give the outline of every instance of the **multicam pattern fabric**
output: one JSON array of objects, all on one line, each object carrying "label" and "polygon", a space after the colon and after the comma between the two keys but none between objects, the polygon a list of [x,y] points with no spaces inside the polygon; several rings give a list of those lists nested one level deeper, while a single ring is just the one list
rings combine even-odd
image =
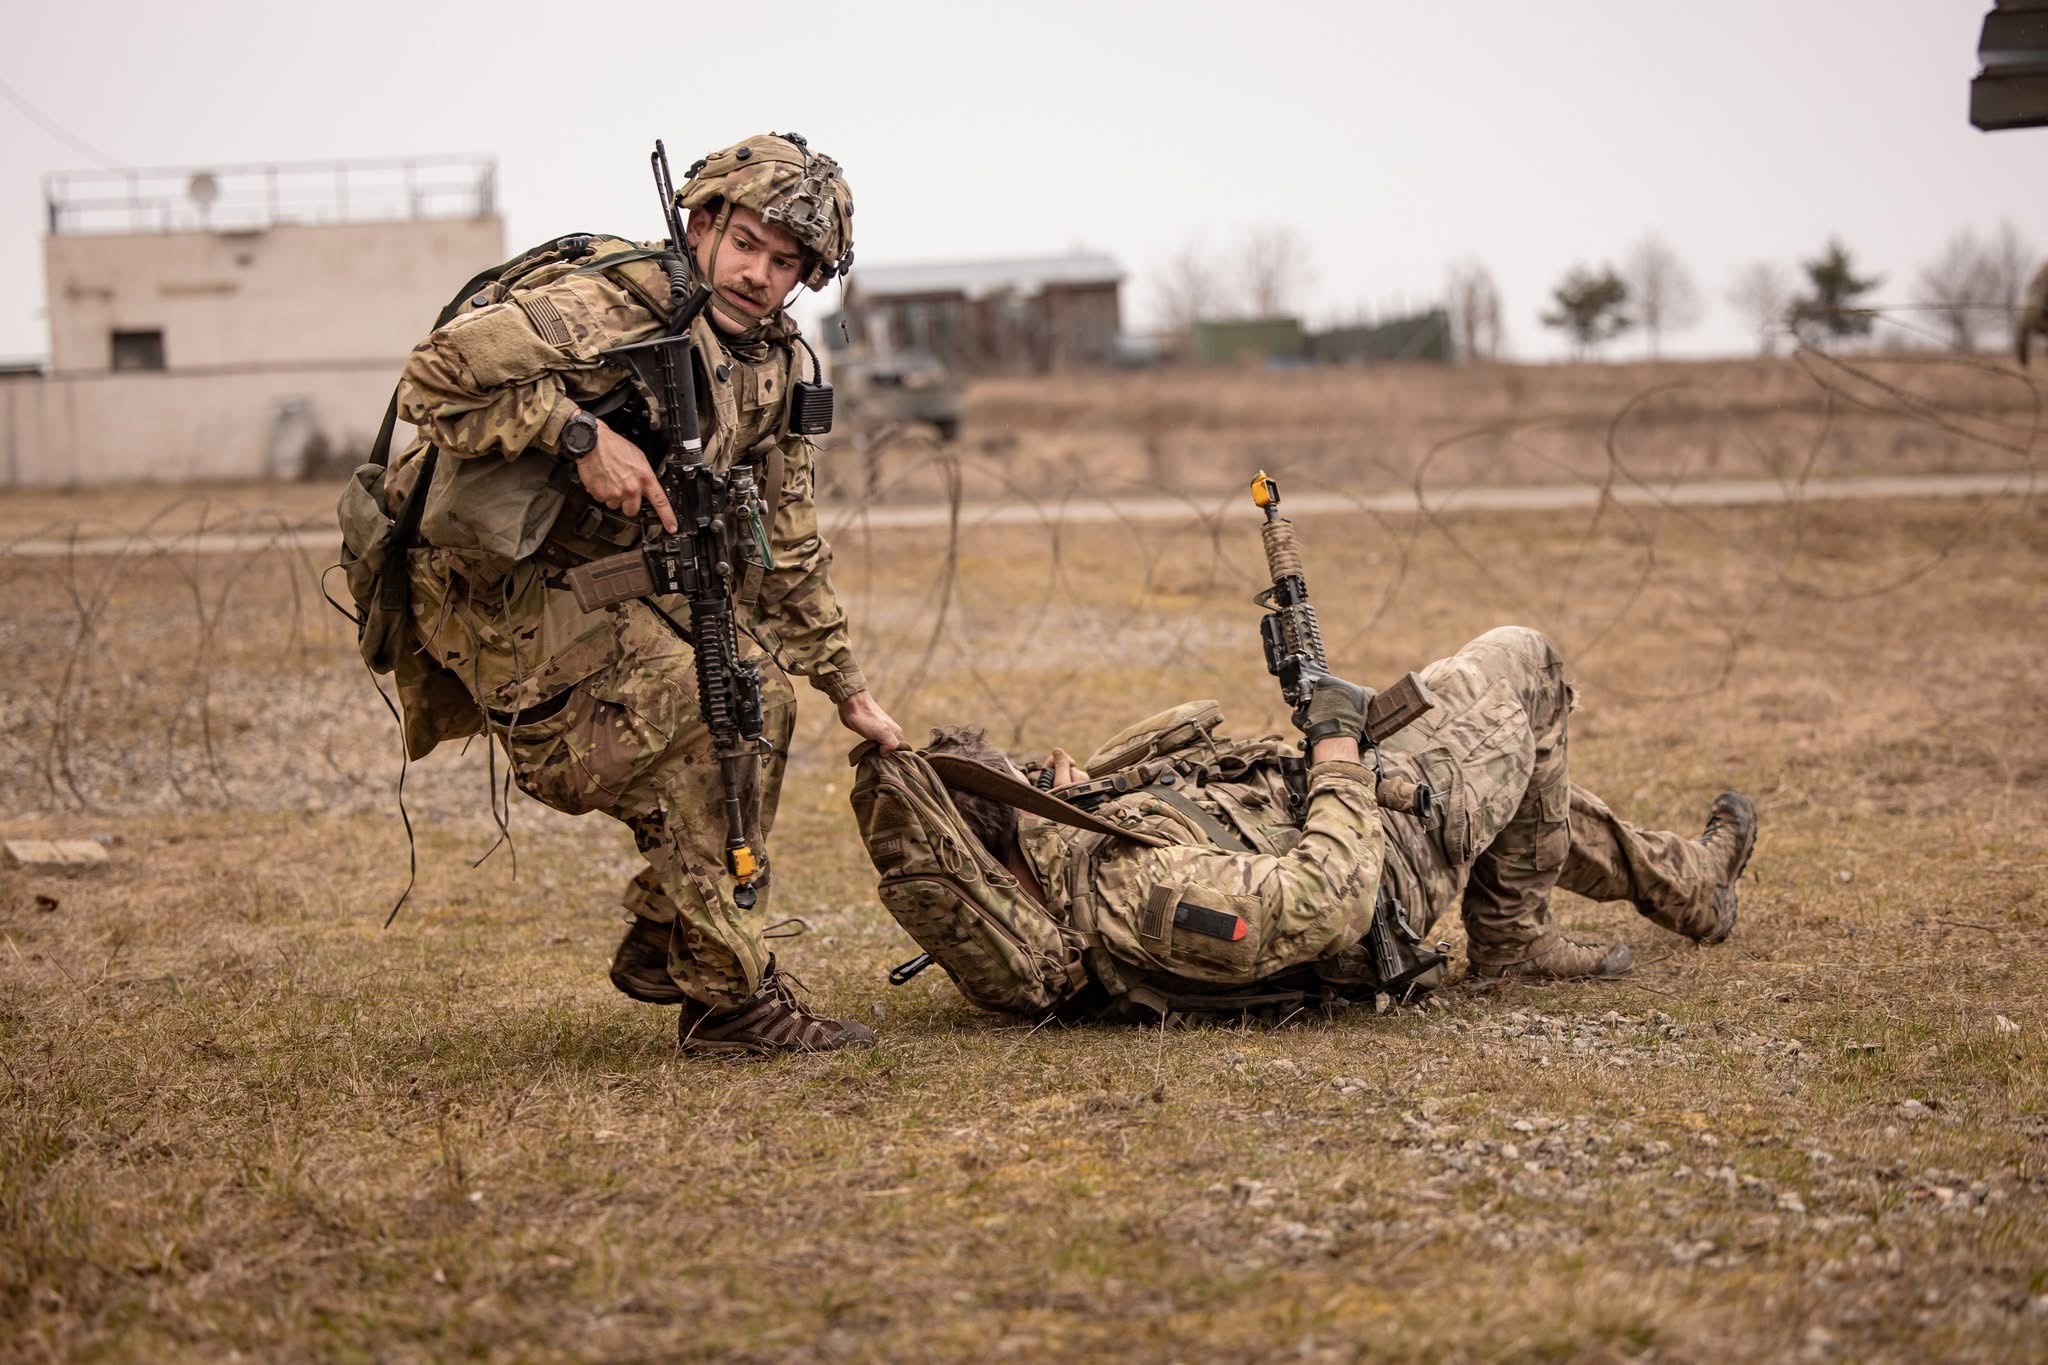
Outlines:
[{"label": "multicam pattern fabric", "polygon": [[[1634,827],[1567,778],[1566,724],[1576,700],[1555,645],[1533,629],[1501,628],[1421,671],[1439,705],[1382,749],[1390,773],[1432,782],[1445,812],[1440,823],[1378,808],[1372,771],[1354,763],[1320,763],[1307,776],[1307,819],[1296,827],[1274,757],[1285,745],[1224,738],[1215,702],[1190,702],[1130,727],[1091,754],[1091,764],[1157,782],[1184,755],[1239,779],[1173,787],[1201,816],[1154,790],[1136,791],[1097,808],[1100,818],[1162,841],[1157,847],[1022,815],[1020,851],[1046,896],[1045,919],[987,854],[943,856],[939,844],[972,838],[947,801],[926,799],[947,818],[919,822],[914,858],[903,819],[878,819],[872,772],[854,790],[854,808],[883,881],[883,901],[976,1003],[996,1011],[1044,1012],[1080,988],[1061,979],[1070,947],[1100,985],[1148,991],[1256,987],[1304,966],[1339,991],[1381,979],[1361,942],[1371,925],[1381,878],[1388,880],[1409,924],[1425,935],[1454,904],[1464,913],[1474,964],[1512,964],[1524,959],[1549,925],[1549,892],[1558,885],[1598,901],[1626,901],[1659,925],[1704,942],[1720,927],[1715,894],[1738,873],[1748,845],[1729,837],[1718,852],[1698,839]],[[892,878],[930,884],[913,904],[890,894]]]},{"label": "multicam pattern fabric", "polygon": [[766,221],[784,228],[815,256],[803,283],[814,291],[851,262],[853,203],[850,188],[836,162],[787,135],[758,135],[712,153],[694,165],[675,198],[684,209],[708,206],[715,200],[751,209]]},{"label": "multicam pattern fabric", "polygon": [[2032,338],[2038,337],[2048,343],[2048,262],[2044,262],[2032,277],[2026,289],[2015,325],[2015,350],[2018,361],[2023,365],[2029,364]]},{"label": "multicam pattern fabric", "polygon": [[[607,665],[570,690],[566,705],[555,715],[500,732],[518,786],[539,801],[567,813],[603,812],[627,824],[648,864],[627,886],[623,904],[639,918],[672,925],[669,972],[689,997],[710,1004],[735,1004],[754,995],[770,959],[757,931],[767,907],[772,877],[766,873],[755,883],[759,900],[751,913],[737,909],[723,867],[722,780],[709,733],[698,714],[694,662],[690,649],[642,603],[629,601],[607,609],[613,654]],[[757,791],[743,794],[742,806],[753,815],[748,837],[762,848],[772,827],[795,719],[795,696],[784,676],[771,666],[763,669],[765,738],[771,749],[761,762]]]},{"label": "multicam pattern fabric", "polygon": [[1668,831],[1642,829],[1620,818],[1595,794],[1575,785],[1570,790],[1571,848],[1557,885],[1596,902],[1629,902],[1642,916],[1661,927],[1695,940],[1705,940],[1717,930],[1715,892],[1722,884],[1722,866],[1715,852],[1698,839]]},{"label": "multicam pattern fabric", "polygon": [[[1026,820],[1022,846],[1062,917],[1076,914],[1076,860],[1092,860],[1097,899],[1095,928],[1117,959],[1192,981],[1242,985],[1309,963],[1328,981],[1350,980],[1383,875],[1422,935],[1454,906],[1462,912],[1474,963],[1518,962],[1548,927],[1550,890],[1559,885],[1597,901],[1624,901],[1661,926],[1694,938],[1712,929],[1720,868],[1712,851],[1686,835],[1637,828],[1569,780],[1566,731],[1576,700],[1556,645],[1534,629],[1507,627],[1489,632],[1420,672],[1439,705],[1381,748],[1388,771],[1431,783],[1444,812],[1439,823],[1377,808],[1369,770],[1350,764],[1322,764],[1311,772],[1309,816],[1298,836],[1287,820],[1284,793],[1269,771],[1192,793],[1261,852],[1220,850],[1183,813],[1153,795],[1124,797],[1102,812],[1173,840],[1171,848],[1107,845],[1042,822]],[[1245,918],[1247,934],[1234,943],[1174,929],[1160,912],[1183,900]]]},{"label": "multicam pattern fabric", "polygon": [[1549,894],[1557,884],[1598,901],[1625,900],[1663,926],[1692,936],[1711,922],[1716,869],[1712,855],[1695,841],[1673,833],[1640,830],[1615,816],[1599,799],[1569,783],[1566,718],[1577,702],[1557,647],[1541,633],[1520,626],[1495,629],[1419,672],[1439,703],[1435,709],[1381,746],[1388,770],[1430,783],[1444,812],[1435,829],[1407,815],[1386,815],[1390,875],[1415,927],[1424,934],[1454,905],[1462,912],[1473,964],[1509,964],[1522,960],[1550,923]]},{"label": "multicam pattern fabric", "polygon": [[[1296,832],[1283,801],[1272,800],[1259,783],[1228,784],[1239,808],[1259,815],[1265,844],[1284,852],[1239,851],[1218,847],[1185,812],[1152,794],[1129,795],[1103,808],[1106,818],[1174,840],[1160,849],[1119,842],[1102,847],[1091,860],[1094,930],[1117,960],[1186,980],[1216,985],[1242,984],[1278,974],[1353,944],[1370,929],[1383,852],[1373,774],[1358,764],[1326,761],[1309,771],[1306,819]],[[1242,938],[1224,938],[1177,923],[1183,905],[1235,917],[1244,923]]]},{"label": "multicam pattern fabric", "polygon": [[[509,716],[539,708],[546,716],[499,732],[521,789],[560,811],[603,811],[629,824],[648,862],[624,900],[637,915],[672,924],[671,972],[692,997],[710,1006],[752,998],[768,960],[755,928],[767,898],[742,917],[723,874],[720,772],[698,713],[691,651],[643,603],[583,614],[553,563],[530,556],[566,533],[570,511],[593,506],[550,450],[567,416],[628,378],[600,353],[654,334],[669,284],[652,252],[600,237],[595,257],[540,270],[508,293],[492,286],[415,349],[400,384],[400,414],[423,434],[443,451],[412,562],[416,630],[433,668],[399,680],[413,754],[478,727],[478,712],[448,707],[448,680],[457,680],[477,706]],[[692,330],[710,393],[703,417],[706,459],[720,468],[751,460],[774,504],[769,533],[774,564],[735,605],[745,651],[773,659],[763,670],[767,742],[756,816],[763,837],[772,821],[795,707],[786,672],[804,676],[836,702],[865,689],[828,574],[832,551],[818,531],[813,446],[784,432],[794,331],[784,323],[739,349],[701,317]],[[386,499],[401,500],[416,463],[395,470]],[[687,626],[687,603],[669,598],[659,605]]]}]

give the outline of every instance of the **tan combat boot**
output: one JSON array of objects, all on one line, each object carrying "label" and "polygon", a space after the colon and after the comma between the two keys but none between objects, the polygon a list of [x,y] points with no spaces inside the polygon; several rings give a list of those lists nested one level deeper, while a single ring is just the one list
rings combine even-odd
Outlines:
[{"label": "tan combat boot", "polygon": [[686,1000],[679,1024],[679,1048],[685,1053],[749,1053],[759,1055],[873,1047],[878,1039],[873,1031],[856,1022],[831,1020],[814,1014],[796,994],[790,979],[777,971],[772,957],[759,989],[751,998],[733,1007],[711,1008]]},{"label": "tan combat boot", "polygon": [[683,1003],[686,997],[668,972],[668,952],[672,925],[636,916],[617,949],[610,970],[610,979],[618,990],[635,1000],[662,1005]]},{"label": "tan combat boot", "polygon": [[1483,978],[1516,978],[1542,980],[1558,980],[1594,977],[1618,977],[1629,973],[1633,964],[1632,950],[1625,944],[1606,945],[1580,942],[1548,929],[1531,947],[1529,953],[1520,960],[1507,963],[1473,962],[1471,969],[1473,975]]},{"label": "tan combat boot", "polygon": [[1758,818],[1753,804],[1746,796],[1734,791],[1724,791],[1715,798],[1704,833],[1698,841],[1715,859],[1717,885],[1714,898],[1714,917],[1712,925],[1695,939],[1702,944],[1718,944],[1730,937],[1737,918],[1736,883],[1744,871],[1756,841]]}]

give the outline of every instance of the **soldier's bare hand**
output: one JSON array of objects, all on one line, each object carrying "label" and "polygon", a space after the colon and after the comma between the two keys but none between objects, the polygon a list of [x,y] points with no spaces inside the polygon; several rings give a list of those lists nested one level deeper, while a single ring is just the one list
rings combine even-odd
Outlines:
[{"label": "soldier's bare hand", "polygon": [[840,702],[837,709],[842,725],[866,739],[876,741],[885,753],[904,747],[907,741],[903,730],[879,705],[868,692],[862,691]]},{"label": "soldier's bare hand", "polygon": [[666,531],[672,533],[679,529],[675,515],[649,463],[637,446],[611,429],[601,419],[597,421],[597,445],[575,464],[579,480],[592,498],[630,518],[639,516],[643,501],[653,510]]},{"label": "soldier's bare hand", "polygon": [[1079,767],[1068,752],[1057,746],[1048,757],[1045,766],[1053,771],[1055,788],[1063,787],[1088,778],[1087,772]]}]

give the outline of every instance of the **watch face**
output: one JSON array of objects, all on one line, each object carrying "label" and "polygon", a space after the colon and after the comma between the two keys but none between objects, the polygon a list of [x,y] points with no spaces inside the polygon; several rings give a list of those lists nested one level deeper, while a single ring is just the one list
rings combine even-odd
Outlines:
[{"label": "watch face", "polygon": [[566,423],[561,434],[559,444],[564,452],[573,456],[580,456],[589,453],[595,446],[597,437],[596,424],[588,414],[578,414]]}]

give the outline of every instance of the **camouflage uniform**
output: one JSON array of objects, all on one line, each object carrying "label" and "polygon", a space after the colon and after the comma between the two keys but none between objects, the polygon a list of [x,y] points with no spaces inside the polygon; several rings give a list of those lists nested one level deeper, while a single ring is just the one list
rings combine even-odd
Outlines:
[{"label": "camouflage uniform", "polygon": [[[1714,895],[1726,859],[1694,838],[1636,828],[1568,779],[1566,719],[1576,703],[1556,647],[1537,631],[1510,626],[1491,631],[1420,673],[1438,701],[1435,709],[1380,747],[1387,771],[1431,784],[1444,810],[1441,824],[1378,808],[1372,771],[1356,764],[1327,762],[1310,769],[1306,820],[1298,829],[1289,822],[1285,789],[1270,768],[1257,769],[1245,780],[1186,792],[1254,850],[1222,848],[1184,813],[1154,795],[1127,795],[1097,813],[1170,840],[1162,849],[1103,839],[1027,816],[1019,839],[1056,917],[1100,936],[1116,959],[1208,985],[1246,985],[1306,964],[1333,981],[1354,979],[1383,874],[1423,935],[1454,904],[1461,908],[1474,965],[1521,961],[1548,929],[1550,890],[1556,884],[1598,901],[1626,901],[1662,927],[1700,939],[1714,926]],[[1173,910],[1183,901],[1241,917],[1247,926],[1243,940],[1228,941],[1174,927]]]},{"label": "camouflage uniform", "polygon": [[[758,988],[768,960],[754,923],[736,909],[723,868],[719,770],[698,707],[690,648],[641,600],[584,614],[561,577],[565,567],[637,543],[640,528],[583,495],[571,465],[550,452],[570,415],[628,380],[625,368],[600,358],[605,349],[651,337],[662,327],[670,286],[653,249],[601,237],[591,258],[541,270],[508,293],[493,285],[416,348],[401,379],[400,413],[442,451],[412,562],[415,622],[426,655],[478,705],[456,709],[401,674],[410,741],[416,755],[442,739],[488,727],[500,737],[521,790],[566,813],[602,811],[629,825],[648,864],[630,883],[624,904],[642,919],[671,924],[670,971],[687,996],[712,1006],[742,1002]],[[828,572],[831,550],[818,531],[813,445],[786,431],[796,329],[779,317],[759,335],[738,343],[701,316],[693,326],[707,461],[721,468],[751,461],[772,505],[769,532],[774,568],[748,564],[735,602],[745,650],[777,665],[763,670],[765,735],[771,746],[759,783],[755,834],[769,832],[794,721],[794,695],[784,673],[801,674],[836,703],[865,690]],[[680,598],[655,604],[686,626],[689,608]],[[387,495],[394,506],[412,482],[401,466]]]},{"label": "camouflage uniform", "polygon": [[1414,926],[1423,933],[1455,904],[1462,910],[1472,963],[1512,963],[1523,958],[1549,925],[1549,894],[1556,884],[1597,901],[1628,901],[1653,922],[1693,938],[1711,930],[1721,859],[1698,840],[1672,833],[1642,830],[1615,816],[1599,798],[1569,783],[1567,718],[1577,701],[1556,646],[1543,634],[1520,626],[1490,631],[1420,672],[1438,706],[1380,747],[1388,770],[1430,783],[1444,811],[1434,830],[1410,816],[1386,813],[1389,874]]},{"label": "camouflage uniform", "polygon": [[[1251,849],[1221,847],[1183,810],[1150,792],[1123,797],[1096,812],[1114,823],[1164,837],[1161,848],[1087,835],[1033,817],[1021,823],[1020,844],[1056,916],[1095,937],[1118,962],[1213,986],[1243,985],[1346,950],[1359,941],[1370,927],[1384,850],[1372,772],[1358,763],[1318,763],[1308,772],[1306,816],[1298,827],[1290,819],[1285,787],[1270,768],[1241,781],[1196,789],[1184,795]],[[1238,918],[1245,927],[1241,938],[1221,937],[1175,923],[1183,904]]]}]

